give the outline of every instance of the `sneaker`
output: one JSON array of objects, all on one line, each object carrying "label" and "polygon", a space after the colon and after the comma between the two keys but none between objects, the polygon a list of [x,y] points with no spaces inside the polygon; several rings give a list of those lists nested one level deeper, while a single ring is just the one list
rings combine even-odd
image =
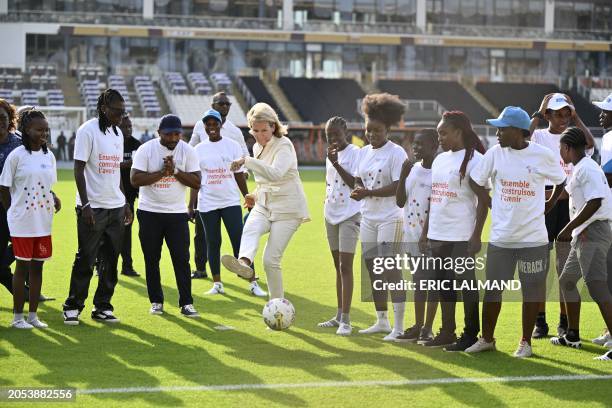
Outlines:
[{"label": "sneaker", "polygon": [[592,343],[599,345],[604,345],[608,342],[612,340],[612,336],[611,336],[609,331],[606,329],[602,334],[602,335],[592,340]]},{"label": "sneaker", "polygon": [[231,255],[224,255],[221,257],[221,261],[225,268],[241,277],[245,279],[249,279],[253,278],[254,274],[253,269],[242,260],[238,259]]},{"label": "sneaker", "polygon": [[261,297],[265,297],[269,294],[262,289],[261,288],[256,281],[254,281],[250,283],[250,291],[254,296]]},{"label": "sneaker", "polygon": [[31,329],[34,327],[23,319],[18,319],[20,320],[14,320],[10,325],[10,327],[18,329]]},{"label": "sneaker", "polygon": [[513,356],[519,358],[524,358],[531,357],[532,355],[532,349],[531,345],[524,340],[521,340],[517,349],[514,353]]},{"label": "sneaker", "polygon": [[495,351],[496,349],[496,343],[494,339],[492,342],[488,342],[482,337],[480,337],[473,345],[465,349],[465,352],[470,353],[476,353],[486,351]]},{"label": "sneaker", "polygon": [[162,315],[163,313],[163,303],[151,303],[150,314],[157,315]]},{"label": "sneaker", "polygon": [[594,360],[607,361],[612,361],[612,351],[609,351],[601,356],[595,357]]},{"label": "sneaker", "polygon": [[432,330],[430,329],[432,328],[423,327],[420,332],[420,334],[416,343],[419,345],[423,345],[428,342],[433,340],[434,339],[434,335]]},{"label": "sneaker", "polygon": [[206,271],[202,271],[194,270],[191,275],[191,279],[204,279],[208,277]]},{"label": "sneaker", "polygon": [[532,338],[535,339],[541,339],[547,337],[549,332],[549,327],[547,323],[543,323],[545,324],[536,324],[532,333]]},{"label": "sneaker", "polygon": [[352,334],[352,326],[348,323],[340,323],[338,328],[336,332],[337,335],[344,336],[348,336]]},{"label": "sneaker", "polygon": [[339,322],[335,317],[331,319],[330,320],[318,323],[317,326],[322,328],[326,328],[339,327]]},{"label": "sneaker", "polygon": [[43,329],[48,327],[48,325],[37,318],[31,320],[29,319],[27,320],[27,324],[28,323],[35,328]]},{"label": "sneaker", "polygon": [[69,325],[78,325],[79,323],[79,311],[77,310],[65,310],[63,313],[64,320],[64,324]]},{"label": "sneaker", "polygon": [[127,270],[122,270],[121,275],[132,277],[138,277],[141,275],[134,270],[132,269],[125,269]]},{"label": "sneaker", "polygon": [[56,300],[56,298],[52,297],[45,296],[44,294],[40,294],[39,297],[39,302],[43,302]]},{"label": "sneaker", "polygon": [[108,310],[102,311],[93,310],[91,316],[92,319],[100,322],[115,323],[119,323],[120,320],[116,317],[114,316],[112,311]]},{"label": "sneaker", "polygon": [[215,282],[212,287],[209,291],[205,292],[205,295],[210,295],[225,294],[224,288],[222,283],[220,282]]},{"label": "sneaker", "polygon": [[610,340],[606,342],[603,346],[606,348],[612,348],[612,340]]},{"label": "sneaker", "polygon": [[468,336],[462,333],[459,339],[454,343],[444,348],[444,351],[449,352],[462,352],[473,345],[477,342],[477,338]]},{"label": "sneaker", "polygon": [[422,345],[429,348],[437,348],[451,345],[457,341],[456,334],[440,330],[436,336],[432,340],[427,342]]},{"label": "sneaker", "polygon": [[198,313],[192,304],[187,304],[189,305],[182,306],[180,310],[181,314],[182,314],[186,317],[193,318],[199,317]]},{"label": "sneaker", "polygon": [[565,336],[556,337],[552,337],[550,341],[553,345],[557,345],[566,346],[572,348],[577,348],[575,349],[581,348],[581,340],[579,339],[576,341],[572,341],[567,339],[567,335],[563,335]]},{"label": "sneaker", "polygon": [[366,329],[359,330],[360,335],[361,334],[366,334],[385,333],[389,333],[393,330],[392,329],[388,320],[382,322],[378,320],[375,324],[370,327]]},{"label": "sneaker", "polygon": [[416,342],[418,339],[421,332],[421,327],[416,325],[413,326],[407,329],[400,335],[394,340],[397,342]]},{"label": "sneaker", "polygon": [[403,334],[403,332],[397,331],[394,329],[387,335],[383,338],[383,341],[396,341],[396,340],[399,336]]}]

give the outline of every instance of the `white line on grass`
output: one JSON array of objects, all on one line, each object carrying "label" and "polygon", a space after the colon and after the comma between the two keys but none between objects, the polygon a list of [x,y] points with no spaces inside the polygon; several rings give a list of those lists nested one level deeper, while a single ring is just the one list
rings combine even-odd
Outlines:
[{"label": "white line on grass", "polygon": [[471,383],[496,383],[529,382],[568,381],[601,380],[612,380],[612,375],[555,375],[553,376],[517,376],[495,377],[453,378],[442,378],[407,380],[380,380],[358,381],[315,382],[295,383],[249,384],[181,386],[139,387],[113,388],[104,388],[77,390],[78,394],[136,393],[151,393],[197,391],[223,391],[269,389],[345,387],[389,386],[427,385]]}]

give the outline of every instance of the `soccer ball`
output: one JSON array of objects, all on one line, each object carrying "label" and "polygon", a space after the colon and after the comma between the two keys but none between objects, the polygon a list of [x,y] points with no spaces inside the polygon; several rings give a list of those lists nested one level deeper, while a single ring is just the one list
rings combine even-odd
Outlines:
[{"label": "soccer ball", "polygon": [[262,314],[264,321],[269,328],[279,331],[289,328],[293,323],[295,319],[295,309],[291,302],[283,298],[275,298],[267,302],[263,309]]}]

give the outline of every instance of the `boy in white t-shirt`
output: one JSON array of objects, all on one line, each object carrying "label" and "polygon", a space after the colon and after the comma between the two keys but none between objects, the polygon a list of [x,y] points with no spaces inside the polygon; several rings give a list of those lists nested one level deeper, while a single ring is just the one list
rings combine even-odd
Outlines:
[{"label": "boy in white t-shirt", "polygon": [[193,148],[181,139],[182,133],[182,123],[176,115],[166,115],[161,119],[158,129],[159,138],[151,140],[140,146],[133,157],[131,176],[131,182],[134,187],[140,187],[139,204],[137,214],[139,222],[139,235],[144,257],[148,295],[151,303],[150,314],[163,314],[164,295],[162,290],[159,265],[164,239],[167,244],[172,261],[179,295],[179,305],[181,314],[190,318],[199,316],[193,305],[189,260],[189,233],[187,209],[185,198],[187,187],[198,188],[201,180],[200,171],[196,154]]},{"label": "boy in white t-shirt", "polygon": [[[499,118],[486,121],[491,125],[496,126],[499,143],[486,152],[481,163],[471,172],[471,180],[479,197],[486,198],[489,194],[485,187],[491,182],[493,186],[491,233],[486,258],[486,282],[502,283],[512,280],[517,268],[520,279],[523,299],[522,316],[522,336],[514,357],[528,357],[532,355],[531,337],[539,306],[545,299],[546,278],[548,269],[548,240],[544,217],[545,210],[553,206],[555,198],[560,194],[566,176],[553,154],[549,149],[527,141],[529,130],[529,116],[522,108],[509,106],[504,109]],[[464,351],[472,353],[495,349],[494,333],[501,308],[502,289],[491,287],[486,290],[483,305],[482,337],[472,346]],[[544,185],[548,179],[555,184],[553,199],[545,203]]]},{"label": "boy in white t-shirt", "polygon": [[336,274],[337,313],[334,317],[327,321],[319,323],[318,327],[337,327],[336,335],[350,335],[352,331],[349,314],[352,300],[353,284],[353,262],[355,250],[359,234],[361,203],[350,198],[350,193],[354,186],[355,179],[353,175],[357,168],[360,149],[347,141],[347,124],[344,118],[335,116],[328,120],[325,129],[328,145],[328,150],[326,162],[326,195],[324,209],[325,223],[328,241],[334,263]]},{"label": "boy in white t-shirt", "polygon": [[[33,109],[25,112],[21,119],[20,128],[23,144],[12,151],[6,159],[0,179],[0,195],[6,211],[16,265],[13,281],[14,319],[10,326],[20,329],[46,328],[47,324],[38,319],[37,310],[41,288],[43,263],[52,257],[51,233],[54,210],[59,210],[59,205],[50,187],[57,181],[55,157],[48,149],[46,143],[49,136],[49,128],[47,120],[42,112]],[[29,275],[29,312],[27,323],[23,316],[24,294],[24,280]]]},{"label": "boy in white t-shirt", "polygon": [[[408,159],[403,163],[396,195],[396,202],[399,208],[403,208],[404,222],[404,240],[407,254],[412,257],[418,257],[422,255],[418,245],[429,211],[432,186],[432,164],[438,149],[438,135],[436,129],[423,129],[415,133],[412,146],[415,158],[418,162],[413,165]],[[407,329],[395,340],[399,342],[416,342],[423,344],[433,339],[432,327],[438,304],[438,291],[421,289],[421,281],[434,278],[428,276],[427,272],[419,268],[411,271],[413,280],[415,284],[414,295],[415,325]]]},{"label": "boy in white t-shirt", "polygon": [[[612,329],[612,295],[607,286],[611,271],[607,269],[606,258],[612,244],[612,231],[610,227],[612,220],[612,195],[604,173],[594,160],[585,155],[586,137],[580,128],[569,128],[562,135],[560,153],[564,161],[574,165],[573,173],[566,187],[569,194],[571,219],[567,226],[561,231],[557,239],[566,242],[571,241],[571,249],[559,281],[568,316],[568,329],[565,335],[551,338],[551,343],[576,348],[581,347],[579,332],[580,314],[580,296],[575,284],[583,277],[590,295],[597,304],[608,329]],[[604,360],[612,360],[612,350],[597,359]]]},{"label": "boy in white t-shirt", "polygon": [[[533,114],[529,130],[532,132],[531,141],[549,148],[555,155],[560,165],[565,172],[567,177],[571,176],[572,164],[564,162],[559,153],[560,139],[561,135],[572,122],[583,130],[587,138],[587,149],[592,149],[594,145],[594,140],[590,132],[577,113],[569,96],[561,93],[553,93],[545,96],[538,111]],[[556,242],[556,237],[569,221],[568,195],[564,190],[556,205],[546,214],[545,219],[549,242],[549,249],[556,248],[556,273],[560,274],[569,252],[569,245],[562,243]],[[542,338],[547,336],[549,330],[545,315],[545,303],[542,303],[533,332],[533,338]],[[567,328],[567,318],[562,300],[560,306],[560,318],[557,330],[559,335],[563,334]],[[549,198],[554,185],[548,180],[546,186],[547,192],[545,198]],[[538,125],[544,120],[548,121],[548,128],[538,130]]]}]

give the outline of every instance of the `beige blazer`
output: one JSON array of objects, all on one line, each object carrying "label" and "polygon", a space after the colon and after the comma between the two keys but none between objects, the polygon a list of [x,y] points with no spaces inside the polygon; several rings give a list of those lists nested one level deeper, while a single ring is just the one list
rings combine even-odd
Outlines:
[{"label": "beige blazer", "polygon": [[278,138],[273,136],[264,148],[257,142],[253,148],[254,157],[245,157],[245,167],[253,172],[256,185],[255,195],[256,203],[254,210],[264,213],[272,221],[299,218],[303,223],[310,220],[304,191],[297,167],[297,156],[292,142],[285,136]]}]

